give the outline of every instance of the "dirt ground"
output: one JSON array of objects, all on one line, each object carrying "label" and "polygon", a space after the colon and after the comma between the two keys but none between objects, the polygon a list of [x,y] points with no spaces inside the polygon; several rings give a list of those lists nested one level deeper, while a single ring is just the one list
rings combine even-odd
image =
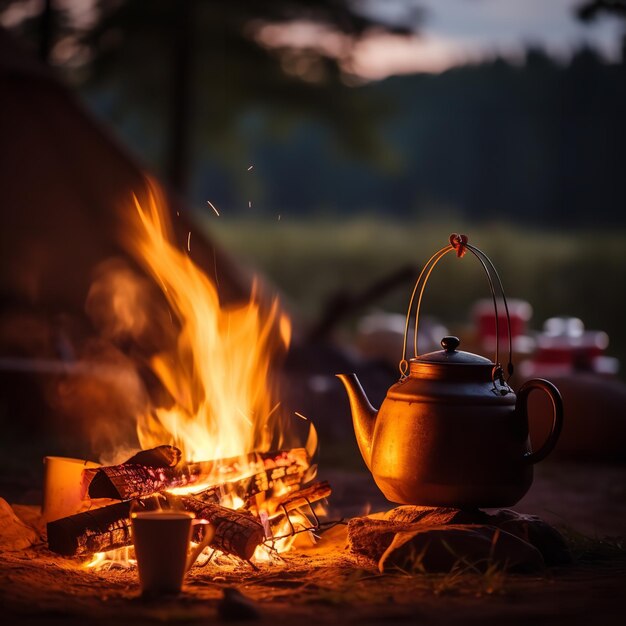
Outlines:
[{"label": "dirt ground", "polygon": [[[317,545],[303,545],[273,562],[258,565],[256,570],[247,564],[230,560],[194,566],[187,576],[183,593],[176,598],[149,601],[141,599],[136,569],[87,570],[83,560],[61,558],[47,551],[43,543],[24,550],[0,553],[0,599],[4,617],[18,624],[137,624],[172,623],[201,624],[219,621],[238,621],[232,604],[223,605],[224,589],[235,588],[251,601],[257,624],[305,623],[508,624],[622,624],[626,603],[626,547],[621,540],[601,540],[602,535],[623,536],[626,517],[626,467],[612,467],[555,465],[542,468],[530,493],[515,509],[536,514],[567,529],[575,563],[532,575],[510,574],[497,570],[481,574],[463,568],[448,574],[413,574],[398,570],[380,574],[375,567],[356,561],[346,549],[346,527],[342,524],[324,533]],[[381,499],[367,475],[328,471],[323,477],[334,481],[335,489],[328,515],[342,514],[349,517],[360,513],[368,501],[372,510],[391,507]],[[17,507],[21,517],[36,516],[36,507]]]}]

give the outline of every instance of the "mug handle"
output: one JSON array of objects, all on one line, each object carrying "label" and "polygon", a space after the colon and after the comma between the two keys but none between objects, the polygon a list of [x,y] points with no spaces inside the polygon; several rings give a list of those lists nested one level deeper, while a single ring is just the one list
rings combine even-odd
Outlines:
[{"label": "mug handle", "polygon": [[552,451],[559,438],[562,429],[563,421],[563,404],[561,395],[557,388],[550,382],[544,379],[536,378],[525,382],[520,389],[517,395],[517,403],[518,408],[528,421],[528,397],[533,390],[538,389],[544,392],[549,396],[552,403],[553,413],[553,417],[551,431],[543,445],[536,452],[526,452],[524,455],[524,461],[529,464],[534,464],[545,459],[548,454]]},{"label": "mug handle", "polygon": [[206,547],[210,544],[214,537],[215,533],[215,528],[209,521],[202,519],[192,519],[192,525],[204,525],[205,529],[203,538],[190,553],[187,558],[185,571],[189,570]]}]

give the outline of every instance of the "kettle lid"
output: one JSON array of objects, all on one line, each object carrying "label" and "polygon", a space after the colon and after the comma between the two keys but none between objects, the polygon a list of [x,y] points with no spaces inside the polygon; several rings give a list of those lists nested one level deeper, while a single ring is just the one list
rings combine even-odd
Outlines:
[{"label": "kettle lid", "polygon": [[415,359],[411,359],[412,362],[444,364],[479,365],[494,365],[492,361],[482,356],[468,352],[457,350],[460,343],[459,337],[454,336],[446,336],[441,341],[441,345],[444,350],[430,352],[419,356]]}]

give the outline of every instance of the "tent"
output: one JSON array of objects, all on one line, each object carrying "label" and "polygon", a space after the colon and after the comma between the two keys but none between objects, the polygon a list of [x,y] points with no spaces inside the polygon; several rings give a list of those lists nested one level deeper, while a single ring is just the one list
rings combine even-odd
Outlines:
[{"label": "tent", "polygon": [[[117,209],[130,202],[131,193],[143,190],[145,172],[103,126],[96,121],[52,71],[31,58],[4,32],[0,31],[0,292],[3,302],[34,304],[41,310],[80,313],[95,265],[110,255],[125,255],[119,244],[120,215]],[[216,262],[219,269],[220,297],[227,301],[243,298],[249,290],[249,278],[235,262],[194,227],[183,204],[170,193],[170,213],[181,212],[173,221],[181,248],[185,247],[188,231],[194,231],[193,260],[212,275]]]},{"label": "tent", "polygon": [[[121,245],[120,231],[125,227],[123,209],[132,210],[132,193],[143,194],[147,174],[50,69],[29,56],[8,34],[0,30],[0,416],[3,432],[3,446],[15,458],[22,443],[27,458],[40,459],[41,452],[78,454],[75,442],[81,439],[82,423],[104,417],[96,405],[99,396],[107,411],[122,413],[133,410],[123,402],[132,373],[120,366],[121,375],[98,395],[87,416],[68,420],[66,407],[59,408],[50,396],[62,375],[78,371],[85,343],[96,333],[84,305],[97,269],[105,259],[120,258],[135,271],[142,272]],[[218,293],[223,304],[248,298],[252,276],[193,224],[184,203],[171,192],[167,194],[168,209],[180,249],[186,248],[188,232],[193,231],[192,259],[209,275],[219,274]],[[257,286],[257,294],[264,302],[270,300],[269,290]],[[41,450],[32,445],[32,439],[41,440]]]}]

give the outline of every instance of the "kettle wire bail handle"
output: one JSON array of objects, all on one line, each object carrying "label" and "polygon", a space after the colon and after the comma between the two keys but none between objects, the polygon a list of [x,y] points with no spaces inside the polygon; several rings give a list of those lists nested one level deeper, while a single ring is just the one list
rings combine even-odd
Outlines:
[{"label": "kettle wire bail handle", "polygon": [[418,334],[419,312],[420,306],[426,283],[432,271],[436,265],[443,257],[455,248],[450,244],[442,248],[432,255],[422,269],[417,279],[412,292],[409,303],[406,317],[403,341],[402,357],[399,363],[399,369],[402,379],[406,378],[409,366],[409,364],[406,358],[408,337],[411,317],[414,303],[418,290],[421,286],[416,312],[414,335],[414,356],[418,356],[417,342]]},{"label": "kettle wire bail handle", "polygon": [[516,410],[522,414],[526,424],[528,423],[528,398],[531,392],[536,389],[540,390],[547,394],[551,400],[553,412],[551,430],[544,444],[536,452],[526,452],[523,458],[525,463],[532,465],[543,460],[554,448],[559,438],[563,424],[563,402],[559,391],[553,384],[544,379],[536,378],[528,381],[524,383],[518,392],[517,397],[517,405]]},{"label": "kettle wire bail handle", "polygon": [[466,246],[475,257],[479,260],[488,279],[495,313],[496,339],[495,357],[494,360],[495,366],[492,374],[493,382],[497,380],[504,385],[504,372],[499,360],[500,354],[500,334],[498,308],[498,304],[494,282],[493,278],[495,277],[502,300],[505,312],[507,326],[508,348],[508,358],[506,383],[510,379],[514,372],[512,338],[511,325],[509,308],[501,279],[499,274],[490,258],[480,249],[466,242]]},{"label": "kettle wire bail handle", "polygon": [[493,277],[495,276],[505,309],[507,323],[508,345],[509,357],[507,367],[507,383],[513,373],[514,369],[512,361],[513,357],[511,327],[509,310],[501,279],[494,265],[487,255],[478,248],[468,243],[468,236],[452,232],[449,239],[450,243],[433,254],[424,266],[417,279],[409,303],[405,324],[402,357],[399,363],[399,368],[402,380],[406,377],[409,365],[406,357],[408,336],[413,305],[419,288],[415,314],[414,343],[414,357],[418,358],[418,339],[419,317],[423,295],[429,278],[434,268],[444,256],[454,250],[458,258],[462,258],[468,250],[477,258],[483,268],[488,280],[495,312],[496,335],[495,364],[492,374],[494,385],[497,379],[503,386],[505,383],[503,371],[499,358],[499,343],[500,339],[497,297]]}]

